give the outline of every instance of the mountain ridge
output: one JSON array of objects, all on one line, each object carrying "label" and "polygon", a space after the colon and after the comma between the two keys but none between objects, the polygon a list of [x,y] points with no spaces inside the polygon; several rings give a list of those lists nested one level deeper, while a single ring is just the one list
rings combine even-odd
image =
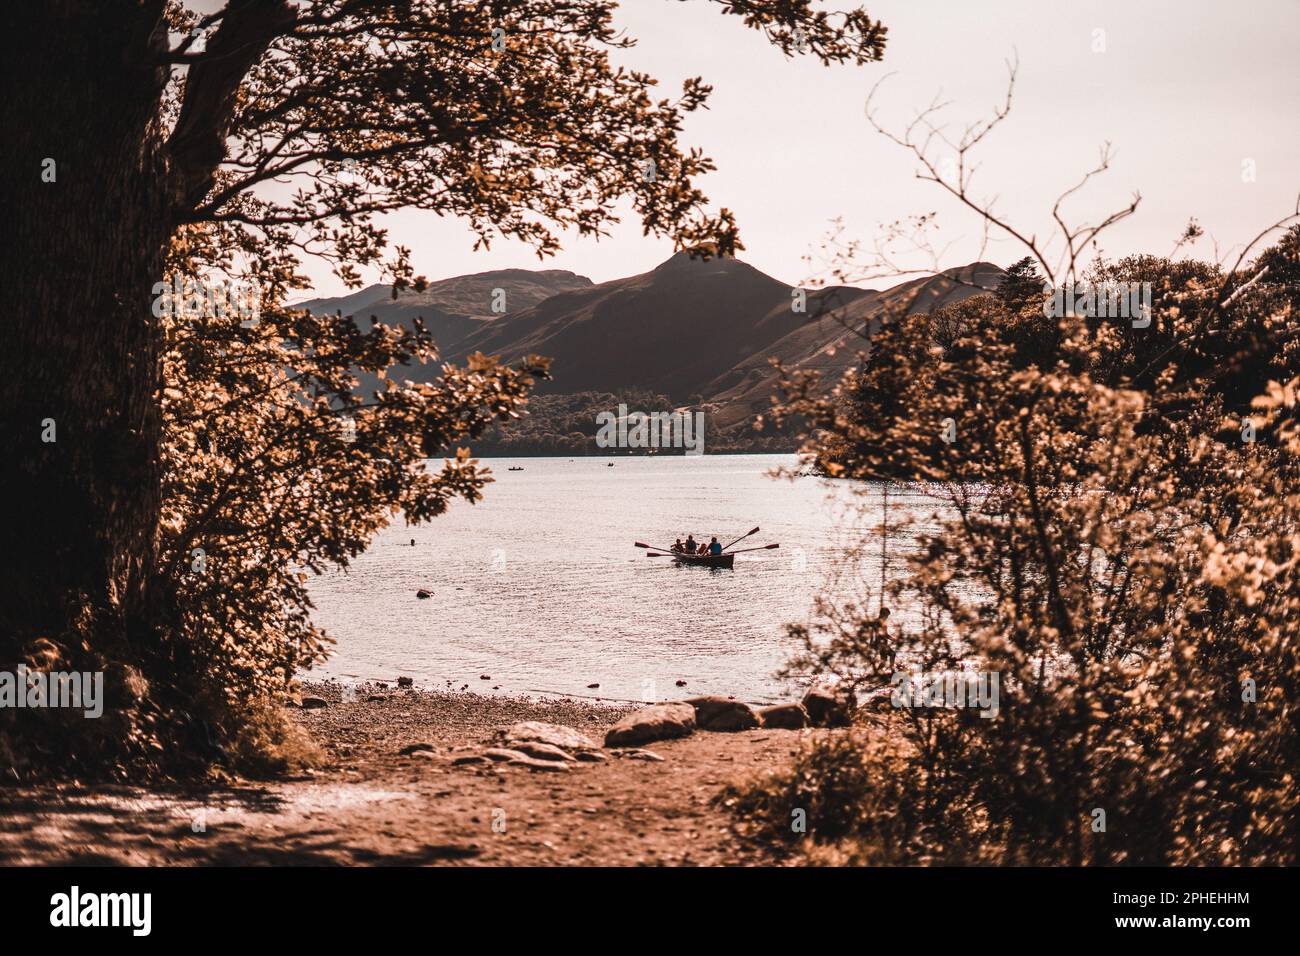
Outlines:
[{"label": "mountain ridge", "polygon": [[[855,364],[856,354],[874,333],[885,310],[896,306],[919,313],[996,288],[1004,272],[996,264],[978,262],[913,279],[883,291],[842,285],[804,291],[805,311],[795,312],[798,290],[735,258],[693,259],[679,252],[647,272],[599,283],[565,270],[498,270],[440,280],[418,293],[408,289],[393,301],[390,286],[373,285],[348,296],[310,300],[297,306],[319,314],[338,313],[407,325],[418,315],[434,335],[444,360],[458,364],[474,351],[497,355],[507,362],[537,353],[552,359],[552,381],[539,383],[538,394],[612,393],[629,388],[667,397],[674,405],[706,406],[714,429],[743,436],[756,416],[766,410],[778,376],[768,360],[776,357],[788,368],[820,371],[830,384]],[[416,381],[433,381],[440,364],[391,369],[389,375]]]}]

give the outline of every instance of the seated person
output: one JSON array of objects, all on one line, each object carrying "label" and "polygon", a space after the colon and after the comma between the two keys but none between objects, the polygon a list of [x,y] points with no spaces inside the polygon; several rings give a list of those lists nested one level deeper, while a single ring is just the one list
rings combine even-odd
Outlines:
[{"label": "seated person", "polygon": [[712,537],[708,549],[708,553],[713,556],[717,556],[721,555],[723,549],[716,537]]},{"label": "seated person", "polygon": [[692,535],[688,535],[684,548],[686,554],[695,554],[697,551],[697,545]]},{"label": "seated person", "polygon": [[680,553],[683,549],[683,544],[679,536],[670,550],[675,553]]}]

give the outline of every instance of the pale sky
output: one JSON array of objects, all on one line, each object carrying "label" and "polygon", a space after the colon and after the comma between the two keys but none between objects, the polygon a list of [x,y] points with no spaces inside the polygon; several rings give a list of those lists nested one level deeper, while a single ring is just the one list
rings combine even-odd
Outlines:
[{"label": "pale sky", "polygon": [[[708,109],[686,119],[683,142],[704,149],[719,169],[699,182],[714,204],[734,210],[746,248],[740,258],[783,281],[802,284],[816,271],[802,257],[817,253],[834,217],[843,217],[847,233],[870,243],[882,224],[923,212],[937,212],[945,267],[964,264],[979,254],[980,222],[932,184],[915,180],[916,161],[871,130],[862,110],[871,84],[892,72],[877,98],[880,115],[895,127],[942,92],[954,128],[985,117],[1005,93],[1005,60],[1018,53],[1019,74],[1012,114],[982,149],[975,193],[998,197],[997,209],[1041,236],[1049,231],[1051,202],[1092,166],[1104,141],[1112,143],[1112,169],[1066,207],[1068,219],[1093,219],[1127,203],[1135,190],[1144,196],[1137,214],[1111,231],[1102,244],[1107,254],[1168,253],[1191,215],[1207,232],[1192,252],[1218,259],[1294,208],[1300,188],[1300,0],[1074,0],[863,0],[867,10],[890,30],[884,61],[863,67],[822,67],[813,60],[791,59],[708,2],[627,0],[617,18],[639,45],[616,59],[660,78],[664,96],[676,96],[683,78],[698,74],[715,87]],[[412,247],[415,269],[432,279],[507,267],[568,269],[601,281],[648,271],[672,253],[670,241],[644,237],[631,214],[603,241],[568,239],[561,254],[542,262],[522,244],[497,240],[490,252],[472,252],[473,236],[460,222],[410,210],[386,218],[392,241]],[[319,294],[340,294],[344,287],[320,263],[308,265]],[[1026,253],[1010,240],[994,245],[985,257],[1005,266]],[[1254,182],[1243,182],[1243,163],[1253,160]],[[833,9],[854,5],[854,0],[834,0]]]}]

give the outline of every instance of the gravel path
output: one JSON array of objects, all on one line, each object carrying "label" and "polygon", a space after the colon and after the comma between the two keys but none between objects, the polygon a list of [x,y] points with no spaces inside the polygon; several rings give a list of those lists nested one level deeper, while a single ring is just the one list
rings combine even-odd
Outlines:
[{"label": "gravel path", "polygon": [[[579,702],[362,687],[355,702],[343,701],[339,684],[308,686],[306,694],[327,698],[329,707],[296,712],[329,756],[320,769],[270,783],[248,782],[221,788],[158,790],[108,786],[88,788],[47,787],[0,790],[0,864],[271,865],[426,865],[740,865],[769,862],[760,848],[737,832],[733,818],[710,803],[725,783],[784,764],[810,731],[762,730],[737,734],[697,733],[688,738],[648,745],[663,761],[615,758],[603,763],[577,764],[567,773],[539,773],[520,766],[453,766],[455,758],[484,751],[497,730],[526,719],[569,725],[600,741],[606,728],[631,708]],[[431,745],[425,753],[401,754],[413,742]],[[382,701],[366,700],[372,692],[388,696]]]}]

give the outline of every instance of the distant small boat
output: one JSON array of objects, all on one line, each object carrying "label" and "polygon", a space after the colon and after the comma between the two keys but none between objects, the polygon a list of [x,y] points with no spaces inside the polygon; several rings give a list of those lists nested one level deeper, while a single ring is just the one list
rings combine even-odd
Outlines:
[{"label": "distant small boat", "polygon": [[508,468],[508,471],[521,471],[525,469],[521,466],[512,466]]},{"label": "distant small boat", "polygon": [[614,463],[610,462],[611,463],[607,463],[607,467],[614,467]]},{"label": "distant small boat", "polygon": [[672,555],[676,561],[683,564],[703,566],[707,567],[733,569],[735,554],[707,555],[690,555],[675,553]]}]

